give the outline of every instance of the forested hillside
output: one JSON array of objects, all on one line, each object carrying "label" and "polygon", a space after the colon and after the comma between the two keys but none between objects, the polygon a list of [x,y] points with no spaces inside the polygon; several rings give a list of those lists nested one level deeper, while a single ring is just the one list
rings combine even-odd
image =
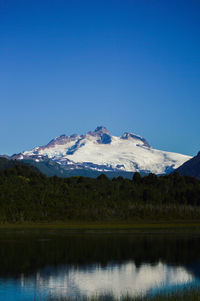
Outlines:
[{"label": "forested hillside", "polygon": [[198,179],[200,179],[200,151],[198,154],[191,159],[186,162],[177,169],[177,172],[181,175],[185,175],[194,177]]},{"label": "forested hillside", "polygon": [[191,219],[200,217],[200,181],[191,177],[181,176],[176,173],[165,176],[158,177],[152,174],[142,178],[137,172],[131,180],[120,177],[110,180],[103,174],[96,179],[80,177],[63,178],[59,178],[55,176],[49,178],[28,166],[18,165],[1,171],[0,172],[0,222],[35,221],[65,221],[69,220],[102,221],[120,220],[121,221],[132,221],[140,219]]}]

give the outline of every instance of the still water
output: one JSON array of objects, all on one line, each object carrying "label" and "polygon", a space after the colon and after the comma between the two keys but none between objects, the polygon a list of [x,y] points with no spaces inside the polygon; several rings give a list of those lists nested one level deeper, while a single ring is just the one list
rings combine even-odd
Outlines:
[{"label": "still water", "polygon": [[155,294],[161,291],[177,289],[193,285],[200,285],[200,234],[136,234],[126,233],[122,234],[82,233],[70,233],[64,230],[56,231],[4,231],[0,230],[0,300],[14,300],[18,301],[45,300],[48,296],[59,297],[90,296],[108,294],[117,297],[128,294],[132,296],[143,294]]}]

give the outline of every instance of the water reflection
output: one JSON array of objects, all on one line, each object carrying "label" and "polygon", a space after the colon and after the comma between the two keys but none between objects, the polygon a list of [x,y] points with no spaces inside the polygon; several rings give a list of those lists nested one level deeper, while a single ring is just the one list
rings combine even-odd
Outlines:
[{"label": "water reflection", "polygon": [[98,294],[112,294],[115,298],[127,293],[133,296],[139,294],[154,293],[161,288],[171,290],[175,286],[199,284],[200,274],[200,235],[136,235],[130,234],[124,235],[72,234],[61,232],[29,233],[25,232],[9,233],[2,232],[0,236],[0,300],[13,301],[42,300],[50,294],[58,296],[80,296],[85,295],[90,296]]},{"label": "water reflection", "polygon": [[25,290],[30,290],[31,288],[38,291],[40,296],[50,294],[58,296],[92,296],[98,294],[111,294],[116,297],[120,297],[121,295],[128,294],[135,296],[142,293],[143,294],[161,287],[172,287],[175,285],[186,284],[192,284],[195,280],[192,274],[182,267],[176,267],[168,266],[160,262],[153,266],[149,264],[143,264],[138,268],[133,261],[121,264],[110,264],[106,267],[102,267],[97,265],[87,266],[83,268],[76,268],[72,266],[61,266],[57,268],[48,268],[40,271],[33,277],[24,278],[24,276],[21,277],[20,285]]}]

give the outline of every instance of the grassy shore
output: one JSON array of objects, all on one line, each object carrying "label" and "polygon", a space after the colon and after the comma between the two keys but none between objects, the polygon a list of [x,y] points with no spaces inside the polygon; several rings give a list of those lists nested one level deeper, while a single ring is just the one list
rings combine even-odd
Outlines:
[{"label": "grassy shore", "polygon": [[155,296],[141,296],[135,297],[127,296],[123,296],[117,299],[112,297],[108,295],[96,297],[87,298],[89,297],[76,298],[76,297],[71,298],[63,297],[57,298],[51,297],[46,300],[49,301],[78,301],[200,301],[200,288],[189,288],[191,289],[186,289],[182,291],[177,291],[163,294],[159,294]]},{"label": "grassy shore", "polygon": [[4,223],[0,224],[0,229],[55,229],[76,230],[131,230],[135,231],[140,230],[181,230],[183,229],[200,231],[200,220],[178,220],[168,221],[164,220],[158,221],[149,221],[139,220],[134,222],[129,221],[125,222],[118,221],[104,222],[84,222],[80,221],[54,222],[38,222]]}]

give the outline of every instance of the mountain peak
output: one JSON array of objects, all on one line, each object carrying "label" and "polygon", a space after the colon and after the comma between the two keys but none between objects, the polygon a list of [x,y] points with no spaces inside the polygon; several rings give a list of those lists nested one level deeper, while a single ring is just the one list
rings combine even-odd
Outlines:
[{"label": "mountain peak", "polygon": [[105,126],[97,126],[97,127],[94,132],[97,133],[105,133],[109,135],[110,135],[110,133]]},{"label": "mountain peak", "polygon": [[88,132],[88,135],[95,137],[97,137],[97,142],[100,144],[110,144],[112,139],[112,137],[106,127],[102,126],[98,126],[95,130],[96,131]]},{"label": "mountain peak", "polygon": [[134,133],[130,133],[126,132],[119,138],[127,140],[134,139],[139,141],[143,143],[144,146],[149,147],[150,147],[149,143],[142,137]]}]

